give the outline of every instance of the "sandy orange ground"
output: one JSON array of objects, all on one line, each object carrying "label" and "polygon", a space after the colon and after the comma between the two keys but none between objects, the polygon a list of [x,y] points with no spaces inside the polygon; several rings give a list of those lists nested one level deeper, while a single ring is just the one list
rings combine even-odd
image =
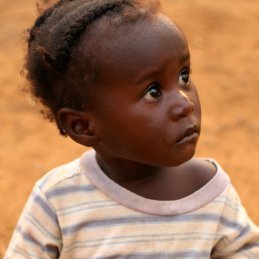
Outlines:
[{"label": "sandy orange ground", "polygon": [[[222,0],[218,1],[198,0],[164,0],[164,9],[184,30],[189,41],[192,53],[193,77],[199,90],[203,109],[203,130],[198,149],[197,155],[216,158],[229,173],[252,219],[259,225],[259,115],[259,35],[258,31],[259,17],[259,0]],[[22,94],[19,90],[22,80],[19,74],[21,68],[23,48],[22,41],[22,33],[31,23],[35,16],[34,0],[18,0],[12,1],[0,0],[0,77],[1,93],[0,104],[1,120],[0,133],[1,139],[0,164],[0,257],[5,249],[19,215],[35,181],[51,168],[79,156],[85,150],[71,141],[59,136],[54,126],[43,120],[39,114],[37,109],[26,95]]]}]

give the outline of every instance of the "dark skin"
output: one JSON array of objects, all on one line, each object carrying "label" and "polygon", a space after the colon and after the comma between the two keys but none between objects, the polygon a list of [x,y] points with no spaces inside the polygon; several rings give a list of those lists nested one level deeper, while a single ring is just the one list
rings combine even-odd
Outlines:
[{"label": "dark skin", "polygon": [[[194,85],[190,78],[190,56],[187,42],[183,34],[177,27],[163,15],[159,14],[151,20],[138,21],[137,23],[123,26],[107,34],[104,29],[98,34],[107,39],[107,44],[101,42],[100,46],[96,46],[99,51],[101,74],[92,91],[88,91],[92,100],[85,111],[78,111],[63,107],[59,112],[59,122],[70,137],[80,144],[93,147],[97,153],[97,162],[106,175],[125,188],[137,194],[147,198],[159,200],[173,200],[182,198],[194,192],[203,186],[215,175],[216,169],[210,162],[193,158],[200,131],[201,114],[199,99]],[[84,61],[84,41],[88,40],[83,36],[77,51],[82,65]]]}]

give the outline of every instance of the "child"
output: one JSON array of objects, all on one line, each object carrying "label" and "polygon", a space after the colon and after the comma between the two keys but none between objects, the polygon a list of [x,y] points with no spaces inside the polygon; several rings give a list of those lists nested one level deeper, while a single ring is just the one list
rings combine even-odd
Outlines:
[{"label": "child", "polygon": [[36,21],[30,32],[26,62],[27,76],[31,86],[31,91],[46,108],[45,113],[50,119],[55,121],[62,135],[68,136],[80,144],[92,148],[76,160],[54,169],[37,182],[20,218],[6,254],[5,258],[175,258],[259,258],[259,230],[249,219],[229,178],[217,162],[212,159],[201,159],[193,158],[200,132],[201,117],[200,104],[194,83],[190,79],[190,56],[187,42],[182,31],[161,12],[158,0],[61,0],[41,15]]}]

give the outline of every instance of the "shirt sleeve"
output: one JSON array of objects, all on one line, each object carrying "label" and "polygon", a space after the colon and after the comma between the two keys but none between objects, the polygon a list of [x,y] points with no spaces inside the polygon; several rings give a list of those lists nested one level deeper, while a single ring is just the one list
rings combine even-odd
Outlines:
[{"label": "shirt sleeve", "polygon": [[246,211],[242,205],[239,197],[233,186],[230,191],[228,199],[222,213],[221,220],[222,224],[219,224],[218,230],[222,237],[217,244],[214,249],[212,253],[212,258],[237,259],[241,259],[250,258],[252,259],[259,258],[259,229],[251,220],[248,216]]},{"label": "shirt sleeve", "polygon": [[58,219],[54,209],[46,197],[37,186],[35,186],[26,204],[17,224],[5,255],[4,259],[10,259],[17,258],[15,259],[34,258],[40,259],[51,258],[58,258],[61,248],[62,242],[61,237],[61,233],[58,222]]}]

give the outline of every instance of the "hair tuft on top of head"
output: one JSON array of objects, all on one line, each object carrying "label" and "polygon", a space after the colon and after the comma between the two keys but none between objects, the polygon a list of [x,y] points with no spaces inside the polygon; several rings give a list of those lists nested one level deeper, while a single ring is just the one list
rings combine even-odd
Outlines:
[{"label": "hair tuft on top of head", "polygon": [[[86,26],[103,15],[107,12],[114,10],[119,5],[124,2],[122,1],[109,1],[104,5],[91,10],[91,8],[88,14],[82,16],[82,17],[79,16],[70,27],[65,34],[63,38],[61,38],[60,46],[57,50],[56,60],[60,67],[60,69],[64,69],[66,66],[70,58],[70,53],[71,47],[75,41],[79,38],[81,34],[84,30]],[[123,3],[127,3],[127,1],[123,1],[125,2]]]}]

